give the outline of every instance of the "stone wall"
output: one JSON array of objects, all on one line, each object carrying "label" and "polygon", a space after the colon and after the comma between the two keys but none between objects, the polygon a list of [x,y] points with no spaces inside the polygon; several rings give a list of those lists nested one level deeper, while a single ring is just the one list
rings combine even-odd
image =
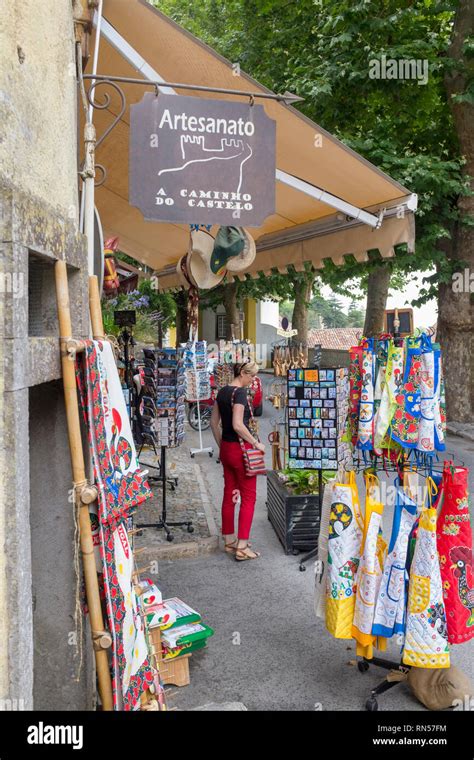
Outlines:
[{"label": "stone wall", "polygon": [[19,700],[18,707],[42,709],[87,709],[93,706],[91,647],[85,642],[83,668],[77,681],[74,639],[75,580],[74,567],[74,524],[69,494],[72,483],[62,390],[54,283],[54,262],[59,259],[67,261],[74,335],[82,338],[88,336],[87,256],[84,236],[78,234],[77,117],[72,4],[69,0],[57,1],[11,0],[0,5],[0,118],[3,126],[0,147],[0,635],[0,706]]}]

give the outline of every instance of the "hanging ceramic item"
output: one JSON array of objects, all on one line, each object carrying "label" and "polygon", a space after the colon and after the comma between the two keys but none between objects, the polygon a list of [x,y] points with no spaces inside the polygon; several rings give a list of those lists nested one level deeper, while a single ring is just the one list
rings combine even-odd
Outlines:
[{"label": "hanging ceramic item", "polygon": [[332,490],[332,500],[329,520],[326,613],[326,625],[329,632],[337,638],[350,639],[355,600],[355,579],[360,557],[360,549],[363,531],[363,524],[354,472],[350,472],[348,484],[336,483]]},{"label": "hanging ceramic item", "polygon": [[376,638],[372,632],[376,602],[382,575],[382,568],[386,551],[386,544],[381,533],[381,525],[383,509],[383,505],[380,499],[380,483],[377,477],[369,473],[365,476],[366,482],[366,500],[365,523],[361,555],[360,561],[356,578],[356,599],[352,629],[352,636],[358,641],[357,653],[369,659],[372,657],[372,648]]},{"label": "hanging ceramic item", "polygon": [[406,568],[408,541],[417,513],[417,505],[408,495],[398,482],[396,495],[391,538],[387,557],[384,564],[381,582],[376,604],[372,634],[379,636],[390,637],[394,634],[405,632],[406,582],[408,578]]},{"label": "hanging ceramic item", "polygon": [[432,507],[424,507],[419,522],[413,559],[411,565],[409,587],[405,644],[403,654],[403,663],[410,666],[426,668],[449,668],[450,660],[446,617],[442,591],[442,582],[436,544],[436,509]]},{"label": "hanging ceramic item", "polygon": [[442,484],[437,504],[438,517],[437,526],[437,544],[443,588],[443,595],[446,613],[449,644],[460,644],[474,637],[474,571],[472,533],[469,511],[468,486],[468,469],[463,467],[454,467],[451,462],[445,462]]}]

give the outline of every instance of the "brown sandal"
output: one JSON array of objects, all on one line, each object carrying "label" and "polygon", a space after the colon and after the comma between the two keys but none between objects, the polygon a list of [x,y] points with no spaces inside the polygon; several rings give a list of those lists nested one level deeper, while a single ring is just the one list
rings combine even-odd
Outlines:
[{"label": "brown sandal", "polygon": [[237,548],[235,552],[235,559],[240,562],[243,561],[258,559],[261,555],[258,551],[251,550],[255,556],[250,556],[245,552],[250,548],[250,544],[248,544],[243,548]]},{"label": "brown sandal", "polygon": [[224,551],[231,554],[236,552],[237,546],[237,540],[233,540],[235,541],[227,544],[224,544]]}]

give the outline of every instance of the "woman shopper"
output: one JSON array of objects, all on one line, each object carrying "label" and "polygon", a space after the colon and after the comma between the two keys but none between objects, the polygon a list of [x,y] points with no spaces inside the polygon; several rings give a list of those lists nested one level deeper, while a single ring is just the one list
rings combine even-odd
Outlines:
[{"label": "woman shopper", "polygon": [[[234,379],[232,383],[224,387],[218,392],[216,402],[213,407],[211,418],[211,428],[220,452],[219,456],[224,469],[224,492],[222,506],[222,530],[226,552],[235,554],[235,560],[242,561],[255,559],[261,555],[250,548],[249,538],[256,500],[256,476],[250,477],[246,475],[242,450],[239,438],[243,439],[246,448],[257,448],[264,454],[265,446],[257,440],[250,430],[250,421],[252,413],[247,389],[252,383],[258,371],[258,366],[254,361],[234,365]],[[240,504],[237,540],[234,531],[234,517],[236,498],[240,492]]]}]

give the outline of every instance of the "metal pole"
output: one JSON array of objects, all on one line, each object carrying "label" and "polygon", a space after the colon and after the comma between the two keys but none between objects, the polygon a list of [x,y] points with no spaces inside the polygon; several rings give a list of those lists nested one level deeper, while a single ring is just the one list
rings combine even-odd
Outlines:
[{"label": "metal pole", "polygon": [[120,76],[98,75],[84,75],[83,79],[88,79],[119,82],[130,84],[135,84],[149,86],[153,86],[157,89],[164,87],[168,87],[193,91],[200,91],[212,93],[225,94],[248,97],[252,102],[255,98],[281,101],[287,103],[299,102],[305,100],[302,97],[286,92],[282,94],[268,93],[250,92],[243,90],[237,90],[199,85],[194,85],[183,83],[166,82],[159,80],[154,81]]}]

